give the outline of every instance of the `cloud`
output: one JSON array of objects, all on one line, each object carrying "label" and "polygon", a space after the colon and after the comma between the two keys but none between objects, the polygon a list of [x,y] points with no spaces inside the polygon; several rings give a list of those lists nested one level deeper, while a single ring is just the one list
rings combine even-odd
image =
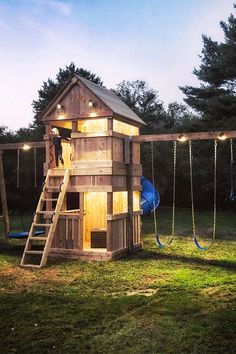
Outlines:
[{"label": "cloud", "polygon": [[72,12],[73,7],[71,3],[58,0],[36,0],[33,2],[37,5],[42,6],[49,8],[54,11],[64,16],[69,16]]},{"label": "cloud", "polygon": [[57,11],[63,15],[68,16],[71,14],[72,10],[72,5],[68,3],[63,2],[61,1],[54,0],[50,1],[47,1],[48,6],[49,6],[53,9]]}]

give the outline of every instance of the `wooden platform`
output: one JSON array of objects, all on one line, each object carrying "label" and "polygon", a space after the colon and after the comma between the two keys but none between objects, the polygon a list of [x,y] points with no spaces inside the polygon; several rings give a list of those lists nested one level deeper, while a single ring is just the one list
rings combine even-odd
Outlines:
[{"label": "wooden platform", "polygon": [[[114,259],[120,258],[128,254],[128,248],[118,250],[111,252],[105,250],[99,250],[97,249],[85,251],[64,249],[59,248],[51,248],[50,252],[49,257],[58,258],[74,259],[78,259],[94,261],[108,261]],[[141,243],[135,245],[133,249],[134,252],[139,250],[142,249],[142,242],[139,242]]]}]

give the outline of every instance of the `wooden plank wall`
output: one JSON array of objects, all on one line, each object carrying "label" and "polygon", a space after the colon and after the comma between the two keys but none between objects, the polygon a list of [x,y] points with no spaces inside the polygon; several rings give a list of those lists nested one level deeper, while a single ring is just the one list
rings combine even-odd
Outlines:
[{"label": "wooden plank wall", "polygon": [[80,221],[81,223],[80,216],[77,214],[69,214],[69,213],[65,215],[60,215],[54,238],[52,244],[52,248],[71,249],[81,249],[82,247],[79,242],[80,238]]},{"label": "wooden plank wall", "polygon": [[93,161],[112,160],[112,150],[111,146],[112,142],[112,138],[110,137],[96,137],[92,138],[83,138],[75,139],[74,144],[75,145],[74,150],[75,148],[74,155],[75,153],[74,160],[77,161],[85,161],[89,162]]},{"label": "wooden plank wall", "polygon": [[127,218],[123,217],[125,218],[122,218],[115,220],[112,221],[112,251],[120,250],[123,249],[127,248]]},{"label": "wooden plank wall", "polygon": [[133,244],[135,245],[140,243],[141,241],[141,220],[140,215],[138,215],[134,213],[133,218]]}]

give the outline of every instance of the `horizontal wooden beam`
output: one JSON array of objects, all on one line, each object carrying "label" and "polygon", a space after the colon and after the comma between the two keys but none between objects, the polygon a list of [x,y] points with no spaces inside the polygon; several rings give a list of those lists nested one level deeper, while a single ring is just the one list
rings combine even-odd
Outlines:
[{"label": "horizontal wooden beam", "polygon": [[72,139],[85,138],[90,138],[107,137],[114,137],[122,139],[126,139],[130,137],[129,136],[110,130],[102,132],[80,133],[81,132],[71,133],[71,137]]},{"label": "horizontal wooden beam", "polygon": [[0,144],[0,151],[3,150],[10,150],[21,149],[25,146],[23,145],[27,145],[31,148],[45,148],[45,142],[43,141],[39,141],[41,142],[24,142],[14,143]]},{"label": "horizontal wooden beam", "polygon": [[214,132],[206,132],[186,133],[164,134],[147,135],[133,136],[132,139],[133,142],[137,142],[142,143],[142,142],[167,141],[175,141],[179,140],[182,141],[181,139],[185,138],[187,140],[212,140],[219,139],[220,136],[224,135],[226,139],[235,138],[236,138],[236,131],[218,131]]}]

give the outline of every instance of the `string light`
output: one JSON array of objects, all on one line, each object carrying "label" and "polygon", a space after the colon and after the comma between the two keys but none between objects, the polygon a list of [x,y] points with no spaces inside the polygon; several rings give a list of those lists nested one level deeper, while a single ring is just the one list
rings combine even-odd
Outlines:
[{"label": "string light", "polygon": [[180,134],[178,137],[178,141],[182,142],[186,142],[187,138],[183,135],[185,134]]},{"label": "string light", "polygon": [[24,144],[22,148],[24,151],[27,151],[31,149],[31,146],[27,144]]},{"label": "string light", "polygon": [[220,132],[218,136],[218,139],[223,141],[227,139],[227,137],[224,132]]}]

